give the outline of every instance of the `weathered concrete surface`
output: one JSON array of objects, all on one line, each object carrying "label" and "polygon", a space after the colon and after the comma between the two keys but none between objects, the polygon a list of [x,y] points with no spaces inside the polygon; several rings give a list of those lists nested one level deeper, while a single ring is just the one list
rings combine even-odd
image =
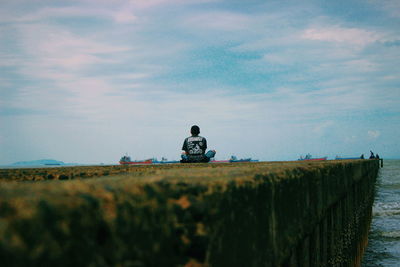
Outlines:
[{"label": "weathered concrete surface", "polygon": [[91,179],[78,179],[63,181],[10,182],[9,176],[0,180],[0,218],[0,262],[5,266],[358,266],[365,245],[370,221],[375,181],[379,166],[376,160],[355,160],[350,161],[266,163],[216,164],[180,165],[139,167],[124,174]]},{"label": "weathered concrete surface", "polygon": [[93,166],[72,166],[33,168],[8,168],[0,169],[0,181],[33,181],[56,180],[62,180],[83,179],[90,178],[113,175],[124,173],[140,173],[155,170],[174,168],[182,168],[186,166],[182,164],[164,164],[162,165],[115,165]]}]

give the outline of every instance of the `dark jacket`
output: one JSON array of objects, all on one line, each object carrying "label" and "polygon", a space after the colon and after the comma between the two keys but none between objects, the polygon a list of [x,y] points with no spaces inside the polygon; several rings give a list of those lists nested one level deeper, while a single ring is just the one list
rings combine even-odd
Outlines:
[{"label": "dark jacket", "polygon": [[207,143],[206,138],[205,138],[201,136],[190,136],[185,139],[182,148],[185,151],[188,158],[190,162],[201,162],[205,161],[205,157],[204,155],[207,148]]}]

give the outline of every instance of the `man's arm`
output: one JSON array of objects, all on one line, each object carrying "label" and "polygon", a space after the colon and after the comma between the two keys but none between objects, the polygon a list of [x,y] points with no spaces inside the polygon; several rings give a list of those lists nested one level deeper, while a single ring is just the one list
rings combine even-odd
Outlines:
[{"label": "man's arm", "polygon": [[187,139],[185,139],[182,147],[182,150],[186,152],[188,151],[187,144]]}]

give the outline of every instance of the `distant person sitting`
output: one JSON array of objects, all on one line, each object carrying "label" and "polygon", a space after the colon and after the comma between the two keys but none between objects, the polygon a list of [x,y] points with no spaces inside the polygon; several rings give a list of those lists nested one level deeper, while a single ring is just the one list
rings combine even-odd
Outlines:
[{"label": "distant person sitting", "polygon": [[371,151],[369,152],[371,153],[369,159],[375,159],[375,156],[373,152]]},{"label": "distant person sitting", "polygon": [[181,156],[181,163],[189,163],[208,162],[215,156],[216,152],[215,150],[209,150],[206,154],[205,152],[207,148],[207,143],[206,138],[199,136],[200,129],[197,125],[191,126],[191,136],[186,138],[184,141],[182,149],[184,151]]}]

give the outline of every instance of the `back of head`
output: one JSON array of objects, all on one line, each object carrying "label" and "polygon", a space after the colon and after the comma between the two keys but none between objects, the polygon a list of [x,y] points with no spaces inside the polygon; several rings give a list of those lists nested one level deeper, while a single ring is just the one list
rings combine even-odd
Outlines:
[{"label": "back of head", "polygon": [[200,133],[200,129],[197,125],[193,125],[191,128],[191,131],[190,131],[192,135],[196,136]]}]

